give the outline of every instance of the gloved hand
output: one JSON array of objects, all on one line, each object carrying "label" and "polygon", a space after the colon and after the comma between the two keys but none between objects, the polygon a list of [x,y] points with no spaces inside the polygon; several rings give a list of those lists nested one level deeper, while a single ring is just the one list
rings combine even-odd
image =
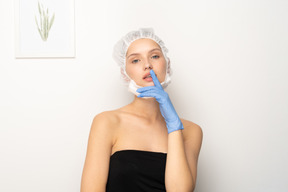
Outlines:
[{"label": "gloved hand", "polygon": [[165,92],[160,83],[153,70],[149,70],[154,83],[154,86],[150,86],[139,88],[136,91],[140,93],[137,97],[152,97],[156,98],[157,102],[158,102],[160,107],[160,111],[165,120],[168,131],[168,134],[174,131],[184,129],[183,125],[172,104],[167,92]]}]

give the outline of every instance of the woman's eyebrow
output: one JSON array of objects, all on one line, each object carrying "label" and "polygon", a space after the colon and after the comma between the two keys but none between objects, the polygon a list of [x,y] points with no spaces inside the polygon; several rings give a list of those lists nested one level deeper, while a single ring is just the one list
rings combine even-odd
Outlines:
[{"label": "woman's eyebrow", "polygon": [[[127,59],[131,56],[135,55],[139,55],[141,53],[134,53],[130,54],[127,58]],[[161,49],[157,48],[155,48],[151,50],[147,53],[149,53],[153,51],[157,50],[161,51]]]}]

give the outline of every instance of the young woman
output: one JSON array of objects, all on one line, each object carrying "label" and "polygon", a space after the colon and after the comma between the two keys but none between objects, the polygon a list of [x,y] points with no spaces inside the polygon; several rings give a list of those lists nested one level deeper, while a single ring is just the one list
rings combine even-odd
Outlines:
[{"label": "young woman", "polygon": [[167,92],[164,91],[170,81],[171,72],[170,61],[167,55],[168,50],[161,39],[154,34],[153,29],[149,28],[141,28],[137,31],[132,31],[122,38],[114,47],[114,58],[121,68],[121,72],[131,92],[135,94],[134,99],[131,103],[116,110],[102,112],[94,117],[89,136],[86,158],[83,170],[81,185],[81,192],[136,192],[140,191],[155,192],[165,191],[190,192],[194,190],[196,182],[198,158],[202,142],[202,130],[200,126],[190,121],[178,117]]}]

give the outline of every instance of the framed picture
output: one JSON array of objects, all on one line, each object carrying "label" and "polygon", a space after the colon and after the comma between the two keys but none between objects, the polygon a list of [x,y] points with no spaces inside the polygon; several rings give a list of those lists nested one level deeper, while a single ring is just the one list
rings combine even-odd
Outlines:
[{"label": "framed picture", "polygon": [[75,58],[74,16],[74,0],[15,0],[15,48],[16,58]]}]

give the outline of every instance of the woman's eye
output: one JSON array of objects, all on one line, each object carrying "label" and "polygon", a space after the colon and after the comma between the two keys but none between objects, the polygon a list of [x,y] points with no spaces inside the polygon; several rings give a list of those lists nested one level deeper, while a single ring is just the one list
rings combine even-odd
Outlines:
[{"label": "woman's eye", "polygon": [[136,59],[138,60],[132,60],[132,63],[136,63],[140,60]]},{"label": "woman's eye", "polygon": [[158,55],[154,55],[154,56],[151,57],[154,58],[156,59],[160,57]]}]

